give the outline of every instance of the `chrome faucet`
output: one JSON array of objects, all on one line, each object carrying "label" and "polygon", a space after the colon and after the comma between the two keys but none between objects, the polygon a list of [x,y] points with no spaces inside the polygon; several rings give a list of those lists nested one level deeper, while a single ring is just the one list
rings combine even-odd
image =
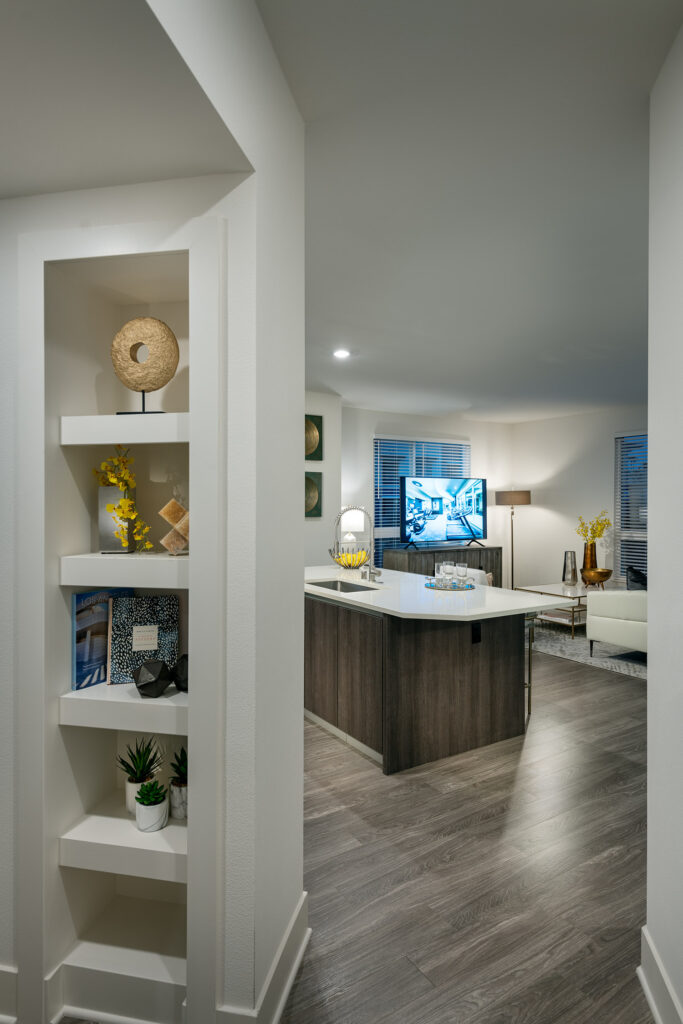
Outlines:
[{"label": "chrome faucet", "polygon": [[370,547],[370,552],[369,561],[361,567],[361,578],[371,582],[381,576],[381,570],[374,565],[375,550],[374,531],[374,526],[372,518],[370,514],[364,506],[351,505],[346,508],[358,509],[362,511],[366,517],[369,525]]},{"label": "chrome faucet", "polygon": [[[344,506],[338,515],[335,524],[335,532],[340,525],[343,515],[350,510],[357,510],[362,512],[367,519],[369,530],[369,540],[370,552],[368,561],[360,568],[361,578],[370,581],[374,581],[377,577],[381,576],[381,570],[374,566],[375,549],[374,534],[374,526],[372,518],[370,514],[364,506],[353,504]],[[334,557],[333,551],[329,553]]]}]

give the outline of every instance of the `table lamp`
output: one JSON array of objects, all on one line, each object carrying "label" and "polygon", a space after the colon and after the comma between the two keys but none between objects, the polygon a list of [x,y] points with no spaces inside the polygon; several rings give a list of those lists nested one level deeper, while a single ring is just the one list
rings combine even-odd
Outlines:
[{"label": "table lamp", "polygon": [[504,491],[496,491],[496,505],[509,505],[511,516],[510,520],[511,536],[511,585],[510,589],[514,589],[514,512],[515,506],[531,504],[530,490],[506,490]]}]

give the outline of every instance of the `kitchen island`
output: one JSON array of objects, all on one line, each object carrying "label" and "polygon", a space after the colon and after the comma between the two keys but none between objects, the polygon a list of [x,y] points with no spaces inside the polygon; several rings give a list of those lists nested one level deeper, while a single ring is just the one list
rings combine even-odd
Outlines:
[{"label": "kitchen island", "polygon": [[[563,605],[557,598],[484,586],[459,593],[426,589],[424,576],[384,569],[378,581],[362,581],[359,572],[320,566],[305,569],[305,708],[307,715],[379,761],[387,774],[496,742],[525,732],[524,671],[524,615]],[[345,590],[336,591],[337,580]]]}]

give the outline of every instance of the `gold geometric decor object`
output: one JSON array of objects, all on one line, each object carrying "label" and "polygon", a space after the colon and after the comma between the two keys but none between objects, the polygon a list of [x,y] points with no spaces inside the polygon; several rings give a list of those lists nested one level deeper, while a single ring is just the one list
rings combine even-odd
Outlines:
[{"label": "gold geometric decor object", "polygon": [[[116,374],[123,384],[131,390],[139,392],[155,391],[163,387],[174,377],[179,361],[179,349],[176,337],[171,329],[164,322],[152,317],[137,317],[124,324],[114,337],[111,348],[112,363]],[[148,348],[148,358],[143,362],[138,362],[138,356],[143,345]]]},{"label": "gold geometric decor object", "polygon": [[172,498],[158,513],[172,527],[171,531],[162,538],[160,542],[173,556],[184,553],[189,541],[189,511],[181,504]]}]

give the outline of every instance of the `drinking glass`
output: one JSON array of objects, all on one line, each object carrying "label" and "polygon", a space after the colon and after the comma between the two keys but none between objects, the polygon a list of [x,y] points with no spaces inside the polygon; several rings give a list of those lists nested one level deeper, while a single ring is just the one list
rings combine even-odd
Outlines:
[{"label": "drinking glass", "polygon": [[457,563],[455,567],[456,574],[459,585],[464,585],[466,581],[468,566],[463,563]]}]

